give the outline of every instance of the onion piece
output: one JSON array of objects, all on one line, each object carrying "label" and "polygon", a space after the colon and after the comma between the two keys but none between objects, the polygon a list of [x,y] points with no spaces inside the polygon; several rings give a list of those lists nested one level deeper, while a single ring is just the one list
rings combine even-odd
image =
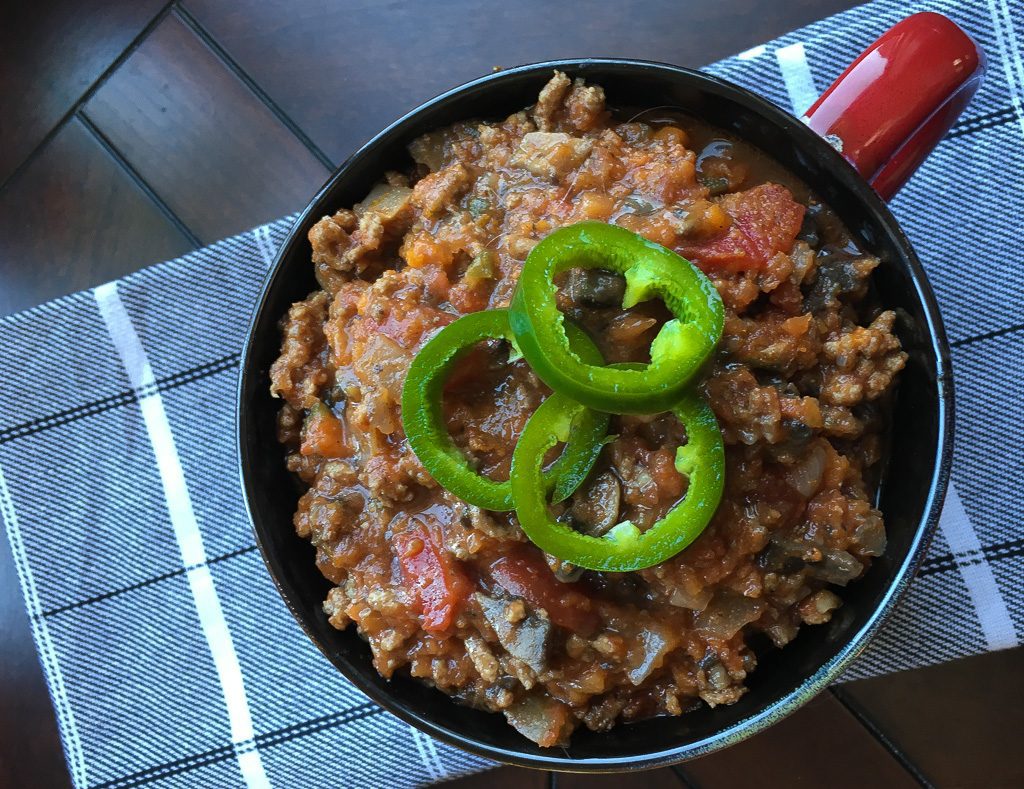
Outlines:
[{"label": "onion piece", "polygon": [[691,594],[679,584],[673,590],[669,599],[671,605],[696,611],[702,611],[706,608],[712,597],[712,592],[706,587],[701,587],[697,593]]},{"label": "onion piece", "polygon": [[365,387],[364,391],[385,393],[392,402],[400,402],[402,389],[410,360],[409,354],[391,338],[383,334],[375,334],[368,340],[361,353],[354,361],[355,372]]},{"label": "onion piece", "polygon": [[851,536],[853,545],[859,546],[859,554],[867,556],[880,556],[884,553],[887,543],[887,538],[884,523],[881,517],[873,513],[854,529]]},{"label": "onion piece", "polygon": [[364,397],[363,401],[370,424],[383,434],[390,435],[399,429],[399,419],[397,405],[400,401],[402,386],[408,370],[409,356],[398,344],[383,334],[376,334],[367,343],[362,352],[354,361],[353,369],[363,385]]},{"label": "onion piece", "polygon": [[775,647],[780,648],[787,644],[795,638],[799,630],[798,626],[787,619],[783,618],[764,628],[764,632],[770,637]]},{"label": "onion piece", "polygon": [[377,214],[382,220],[387,221],[393,220],[408,206],[413,192],[411,187],[382,183],[375,185],[363,202],[355,204],[353,210],[360,218],[365,214],[371,212]]},{"label": "onion piece", "polygon": [[719,591],[705,609],[696,617],[695,624],[698,630],[707,637],[722,639],[730,639],[746,625],[757,620],[765,609],[764,603],[729,591]]},{"label": "onion piece", "polygon": [[637,635],[634,648],[630,649],[629,659],[630,667],[627,671],[627,676],[633,685],[638,686],[656,669],[662,665],[665,656],[675,645],[675,640],[670,633],[663,629],[655,626],[649,622],[645,622]]},{"label": "onion piece", "polygon": [[789,470],[787,480],[792,488],[806,498],[810,498],[819,489],[824,474],[827,458],[827,454],[825,449],[819,441],[809,448],[805,457],[797,464]]},{"label": "onion piece", "polygon": [[440,170],[444,163],[444,158],[445,135],[443,131],[435,131],[427,133],[412,141],[408,147],[409,152],[414,161],[425,166],[432,172]]}]

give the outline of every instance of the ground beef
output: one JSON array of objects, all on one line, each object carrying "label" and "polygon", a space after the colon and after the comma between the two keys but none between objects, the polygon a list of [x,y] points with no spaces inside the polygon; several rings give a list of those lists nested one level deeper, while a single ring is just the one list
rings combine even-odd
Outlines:
[{"label": "ground beef", "polygon": [[[355,626],[368,642],[381,675],[407,672],[465,703],[504,714],[520,732],[544,746],[562,744],[578,725],[602,731],[620,722],[737,701],[757,661],[747,638],[758,630],[783,647],[802,625],[826,623],[841,601],[830,588],[854,581],[885,548],[885,529],[864,477],[879,460],[886,401],[906,358],[894,333],[895,314],[870,310],[869,276],[879,260],[859,250],[834,215],[793,178],[755,151],[690,118],[653,125],[613,120],[601,89],[556,73],[533,107],[496,123],[465,122],[424,136],[409,146],[415,165],[407,174],[389,173],[363,202],[321,220],[309,233],[320,290],[293,306],[283,321],[282,352],[271,372],[272,392],[284,400],[278,427],[291,467],[308,486],[295,515],[296,532],[316,545],[318,570],[334,583],[323,607],[335,628]],[[509,304],[524,257],[550,231],[583,219],[616,223],[682,253],[708,273],[726,303],[725,334],[702,387],[720,421],[727,455],[726,493],[710,525],[690,547],[660,565],[629,575],[585,572],[545,556],[525,539],[513,513],[489,513],[461,502],[436,485],[408,446],[401,423],[400,392],[409,362],[428,337],[462,313]],[[687,437],[674,416],[613,417],[609,443],[588,480],[555,514],[595,535],[626,518],[646,529],[684,495],[687,481],[674,469],[674,453]],[[478,346],[448,380],[444,412],[453,438],[485,474],[506,479],[516,435],[548,391],[503,342]],[[610,272],[569,272],[558,297],[562,308],[589,329],[610,361],[642,360],[667,313],[656,301],[621,310],[623,282]],[[423,600],[440,596],[446,604],[429,609]]]}]

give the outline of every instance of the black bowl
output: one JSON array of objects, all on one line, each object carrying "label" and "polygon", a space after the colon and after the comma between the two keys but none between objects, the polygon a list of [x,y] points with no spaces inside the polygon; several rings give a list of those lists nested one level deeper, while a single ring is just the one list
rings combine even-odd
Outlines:
[{"label": "black bowl", "polygon": [[[254,314],[242,365],[237,407],[242,480],[255,533],[266,563],[287,605],[310,638],[348,679],[387,710],[429,734],[483,756],[517,765],[560,770],[593,771],[633,770],[675,763],[730,745],[761,730],[802,705],[833,680],[856,657],[893,608],[919,564],[938,518],[950,467],[953,407],[949,349],[931,288],[909,242],[885,204],[846,161],[802,123],[769,102],[723,80],[683,68],[641,61],[589,59],[549,62],[512,69],[478,79],[431,100],[380,133],[339,168],[298,219],[270,271]],[[555,68],[603,86],[611,106],[638,108],[671,105],[750,141],[802,178],[836,211],[862,245],[883,260],[873,279],[882,305],[899,313],[898,334],[909,357],[894,405],[889,462],[882,476],[878,502],[888,521],[889,547],[862,579],[841,592],[845,604],[828,625],[804,628],[788,647],[766,653],[748,682],[749,692],[735,705],[619,726],[604,734],[578,730],[567,749],[542,749],[515,732],[501,715],[460,706],[438,691],[403,676],[384,681],[372,667],[370,650],[351,627],[342,633],[330,625],[320,607],[331,584],[316,570],[312,545],[295,535],[291,523],[299,493],[274,434],[278,402],[268,394],[268,371],[280,348],[278,322],[291,305],[316,288],[306,231],[324,215],[360,200],[388,169],[399,169],[410,163],[405,145],[422,133],[468,118],[500,118],[531,104]]]}]

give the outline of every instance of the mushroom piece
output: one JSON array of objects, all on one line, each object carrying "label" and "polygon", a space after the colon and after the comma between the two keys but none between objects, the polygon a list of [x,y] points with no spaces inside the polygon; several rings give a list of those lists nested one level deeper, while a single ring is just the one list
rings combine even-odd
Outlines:
[{"label": "mushroom piece", "polygon": [[621,275],[602,269],[591,269],[575,268],[570,270],[567,280],[566,287],[569,296],[575,303],[589,307],[613,307],[620,306],[626,289],[625,279]]},{"label": "mushroom piece", "polygon": [[610,471],[606,471],[601,474],[584,490],[574,496],[571,512],[576,527],[585,534],[596,537],[603,536],[617,523],[621,504],[621,485],[615,474]]},{"label": "mushroom piece", "polygon": [[841,586],[845,586],[860,575],[863,571],[864,565],[848,552],[836,549],[829,549],[824,551],[824,556],[822,560],[808,565],[808,570],[810,575],[821,580]]},{"label": "mushroom piece", "polygon": [[560,703],[549,697],[536,695],[529,695],[519,700],[504,711],[509,724],[525,737],[543,747],[549,747],[565,743],[572,729],[572,723],[565,707]]},{"label": "mushroom piece", "polygon": [[570,562],[566,561],[545,553],[544,557],[554,576],[560,581],[564,583],[573,583],[579,580],[585,572],[585,568],[575,565]]},{"label": "mushroom piece", "polygon": [[512,621],[513,617],[509,617],[510,601],[476,592],[474,597],[480,608],[484,617],[494,631],[501,645],[509,654],[538,671],[543,671],[547,666],[548,646],[552,627],[549,618],[542,612],[530,611],[525,617],[517,621]]}]

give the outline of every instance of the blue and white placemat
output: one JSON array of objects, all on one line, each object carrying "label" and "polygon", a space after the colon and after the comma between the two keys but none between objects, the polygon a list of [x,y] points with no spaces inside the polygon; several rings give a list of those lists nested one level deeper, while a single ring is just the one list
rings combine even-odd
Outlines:
[{"label": "blue and white placemat", "polygon": [[[0,344],[6,356],[0,391],[0,512],[11,546],[75,786],[114,789],[138,786],[414,786],[481,769],[488,763],[431,740],[383,711],[345,681],[306,639],[279,598],[260,560],[244,513],[233,448],[233,396],[245,326],[268,264],[291,223],[287,218],[114,282],[0,320]],[[1019,0],[971,0],[909,3],[887,0],[859,7],[707,68],[800,114],[860,50],[900,18],[921,9],[948,13],[976,37],[989,56],[988,78],[971,107],[893,204],[936,288],[954,348],[958,421],[953,479],[939,533],[921,573],[893,619],[847,676],[862,677],[1017,645],[1024,632],[1024,501],[1015,482],[1024,478],[1024,266],[1018,253],[1024,204],[1024,7]]]}]

